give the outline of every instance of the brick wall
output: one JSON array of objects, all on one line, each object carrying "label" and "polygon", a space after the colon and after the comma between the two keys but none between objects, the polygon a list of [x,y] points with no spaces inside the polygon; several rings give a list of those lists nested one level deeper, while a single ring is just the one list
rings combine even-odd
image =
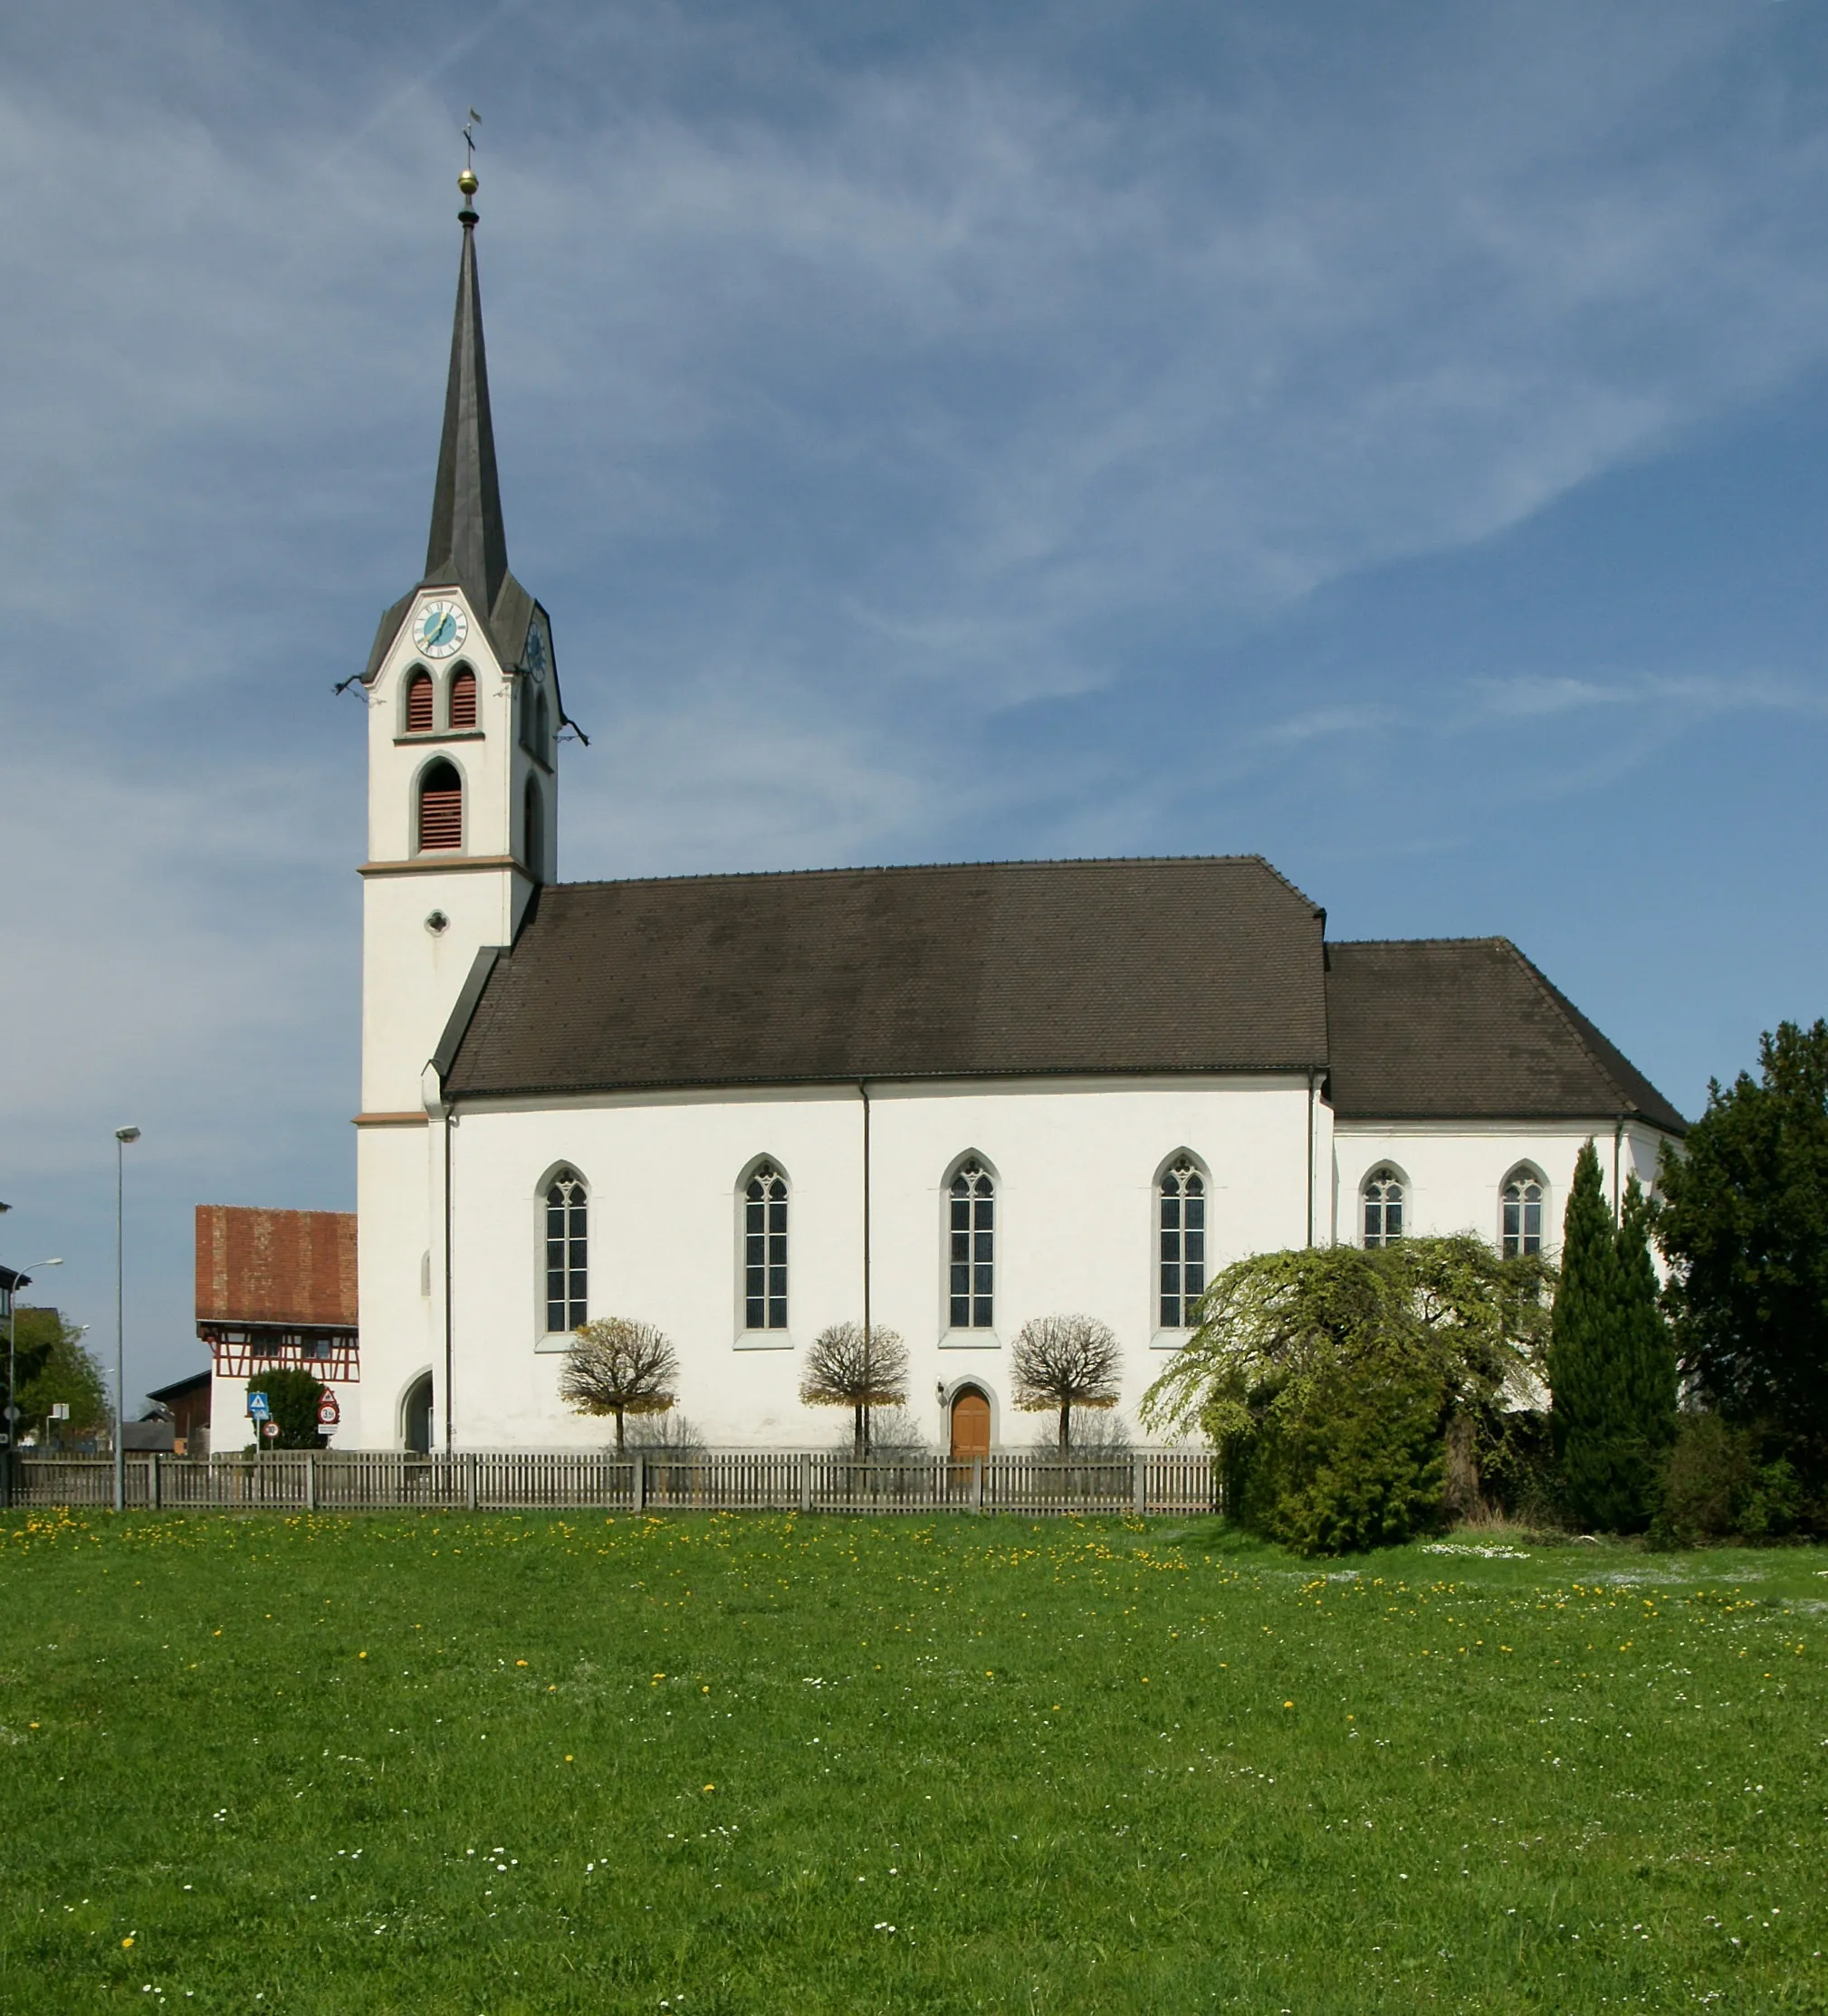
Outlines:
[{"label": "brick wall", "polygon": [[356,1214],[199,1204],[196,1213],[196,1295],[197,1321],[356,1326],[358,1320]]}]

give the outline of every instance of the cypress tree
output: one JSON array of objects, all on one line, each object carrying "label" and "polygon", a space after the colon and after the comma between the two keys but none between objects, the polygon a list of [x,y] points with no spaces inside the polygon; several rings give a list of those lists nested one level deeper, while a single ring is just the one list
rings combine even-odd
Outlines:
[{"label": "cypress tree", "polygon": [[1667,1456],[1677,1436],[1678,1376],[1672,1333],[1661,1310],[1660,1284],[1651,1253],[1651,1209],[1634,1173],[1628,1181],[1617,1237],[1622,1338],[1626,1363],[1631,1426],[1641,1445],[1635,1460],[1637,1505],[1632,1518],[1647,1523],[1658,1509]]},{"label": "cypress tree", "polygon": [[1634,1350],[1641,1347],[1629,1323],[1619,1234],[1605,1199],[1595,1146],[1590,1139],[1580,1151],[1565,1220],[1561,1273],[1553,1311],[1548,1370],[1552,1398],[1551,1427],[1563,1493],[1570,1514],[1582,1524],[1622,1531],[1640,1530],[1650,1517],[1647,1486],[1654,1479],[1640,1420],[1640,1381],[1634,1375]]}]

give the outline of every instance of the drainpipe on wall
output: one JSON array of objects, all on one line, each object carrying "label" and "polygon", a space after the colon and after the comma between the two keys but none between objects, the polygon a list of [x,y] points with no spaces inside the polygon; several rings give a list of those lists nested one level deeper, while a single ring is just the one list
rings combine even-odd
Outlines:
[{"label": "drainpipe on wall", "polygon": [[454,1407],[453,1393],[454,1366],[453,1135],[458,1119],[455,1105],[446,1105],[445,1116],[444,1247],[445,1359],[443,1384],[445,1450],[447,1459],[454,1452]]},{"label": "drainpipe on wall", "polygon": [[871,1104],[866,1081],[859,1080],[857,1084],[862,1112],[862,1266],[863,1320],[866,1343],[872,1333],[871,1278]]},{"label": "drainpipe on wall", "polygon": [[1310,1068],[1307,1075],[1306,1215],[1306,1245],[1310,1249],[1315,1244],[1316,1221],[1315,1200],[1316,1157],[1316,1074]]}]

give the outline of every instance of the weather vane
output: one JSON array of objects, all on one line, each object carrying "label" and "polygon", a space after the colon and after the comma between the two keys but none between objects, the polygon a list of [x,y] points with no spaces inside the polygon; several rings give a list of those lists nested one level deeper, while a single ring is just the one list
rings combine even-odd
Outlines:
[{"label": "weather vane", "polygon": [[468,109],[468,118],[462,129],[466,149],[465,166],[459,177],[459,187],[466,201],[473,198],[479,186],[479,180],[474,171],[474,161],[475,142],[474,128],[481,123],[482,115],[473,107]]}]

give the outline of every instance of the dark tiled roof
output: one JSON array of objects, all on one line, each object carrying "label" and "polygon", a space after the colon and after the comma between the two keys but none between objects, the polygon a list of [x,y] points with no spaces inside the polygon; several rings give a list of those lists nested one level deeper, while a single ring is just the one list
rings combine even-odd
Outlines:
[{"label": "dark tiled roof", "polygon": [[1686,1122],[1667,1099],[1507,940],[1335,942],[1326,949],[1332,1104],[1346,1119],[1533,1118],[1597,1120],[1632,1112],[1672,1134],[1686,1132]]},{"label": "dark tiled roof", "polygon": [[513,948],[497,960],[456,1047],[447,1084],[456,1097],[695,1084],[992,1075],[1305,1069],[1326,1063],[1326,1008],[1321,947],[1324,913],[1259,857],[922,866],[560,885],[542,891]]}]

